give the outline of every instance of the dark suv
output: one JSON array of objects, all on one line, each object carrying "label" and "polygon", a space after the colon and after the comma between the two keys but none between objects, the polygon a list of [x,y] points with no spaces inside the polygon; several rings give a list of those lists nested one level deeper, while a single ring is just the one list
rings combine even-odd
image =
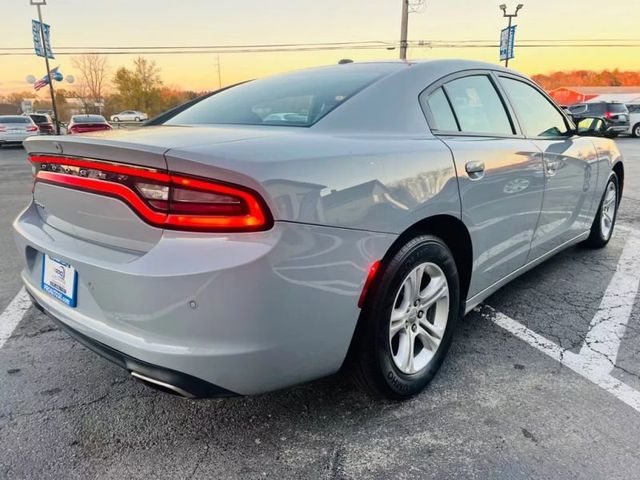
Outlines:
[{"label": "dark suv", "polygon": [[615,137],[621,133],[627,133],[630,127],[629,118],[629,112],[626,106],[622,103],[604,102],[581,103],[569,106],[568,111],[576,124],[582,119],[586,117],[598,117],[603,119],[607,127],[607,134],[611,137]]},{"label": "dark suv", "polygon": [[51,135],[55,134],[55,130],[53,122],[51,118],[48,114],[34,113],[28,115],[38,127],[40,134],[47,135]]}]

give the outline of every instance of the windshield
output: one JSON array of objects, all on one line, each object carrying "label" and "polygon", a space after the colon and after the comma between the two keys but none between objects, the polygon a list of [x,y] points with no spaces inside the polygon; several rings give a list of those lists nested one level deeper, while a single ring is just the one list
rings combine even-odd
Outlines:
[{"label": "windshield", "polygon": [[5,123],[5,124],[9,123],[20,124],[27,124],[31,123],[31,121],[28,117],[18,116],[0,116],[0,123]]},{"label": "windshield", "polygon": [[199,102],[167,121],[166,125],[205,124],[277,125],[309,127],[364,88],[383,76],[397,69],[398,64],[375,64],[347,65],[338,67],[291,73],[248,82],[220,92]]},{"label": "windshield", "polygon": [[72,117],[72,121],[75,123],[105,123],[106,121],[104,117],[99,115],[83,115],[81,116],[76,116]]}]

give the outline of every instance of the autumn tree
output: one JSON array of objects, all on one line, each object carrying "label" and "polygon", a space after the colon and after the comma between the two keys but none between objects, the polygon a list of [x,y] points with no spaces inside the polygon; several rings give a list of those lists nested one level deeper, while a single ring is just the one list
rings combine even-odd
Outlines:
[{"label": "autumn tree", "polygon": [[553,72],[548,74],[533,75],[532,79],[548,90],[563,87],[592,86],[640,86],[640,72],[636,71],[621,71],[615,69],[613,70],[594,71],[586,70],[564,71]]},{"label": "autumn tree", "polygon": [[85,103],[89,102],[93,103],[102,101],[104,97],[105,89],[107,85],[109,68],[108,67],[107,57],[103,55],[91,53],[92,54],[85,54],[72,58],[72,64],[79,73],[80,86],[84,96]]},{"label": "autumn tree", "polygon": [[146,112],[152,115],[161,111],[163,106],[162,104],[161,91],[162,82],[160,76],[160,70],[155,61],[149,60],[143,57],[139,57],[134,60],[133,69],[122,67],[117,70],[113,79],[113,83],[116,89],[119,100],[123,108],[139,110]]}]

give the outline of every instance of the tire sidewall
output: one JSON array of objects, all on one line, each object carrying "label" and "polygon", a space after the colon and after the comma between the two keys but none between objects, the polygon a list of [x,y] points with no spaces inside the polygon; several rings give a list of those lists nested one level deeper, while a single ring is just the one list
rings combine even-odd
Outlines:
[{"label": "tire sidewall", "polygon": [[[422,236],[412,240],[396,254],[385,268],[382,280],[374,292],[375,296],[368,309],[368,320],[372,322],[373,346],[368,342],[373,351],[373,362],[377,371],[379,386],[397,398],[409,397],[421,391],[430,381],[438,370],[448,350],[460,311],[459,282],[458,274],[453,256],[444,243],[436,237]],[[432,262],[439,266],[445,274],[449,289],[449,315],[443,339],[436,353],[426,368],[414,374],[405,374],[397,368],[392,358],[389,336],[389,326],[391,311],[398,292],[407,275],[417,266],[425,262]]]},{"label": "tire sidewall", "polygon": [[637,138],[640,137],[640,123],[638,123],[634,125],[632,129],[632,135]]}]

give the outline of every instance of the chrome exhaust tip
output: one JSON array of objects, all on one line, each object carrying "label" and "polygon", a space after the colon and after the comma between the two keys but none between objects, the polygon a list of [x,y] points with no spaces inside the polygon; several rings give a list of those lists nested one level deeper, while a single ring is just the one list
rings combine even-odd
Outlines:
[{"label": "chrome exhaust tip", "polygon": [[152,378],[134,371],[131,371],[130,374],[132,377],[150,387],[167,393],[179,396],[184,398],[191,399],[197,398],[196,396],[177,386]]}]

